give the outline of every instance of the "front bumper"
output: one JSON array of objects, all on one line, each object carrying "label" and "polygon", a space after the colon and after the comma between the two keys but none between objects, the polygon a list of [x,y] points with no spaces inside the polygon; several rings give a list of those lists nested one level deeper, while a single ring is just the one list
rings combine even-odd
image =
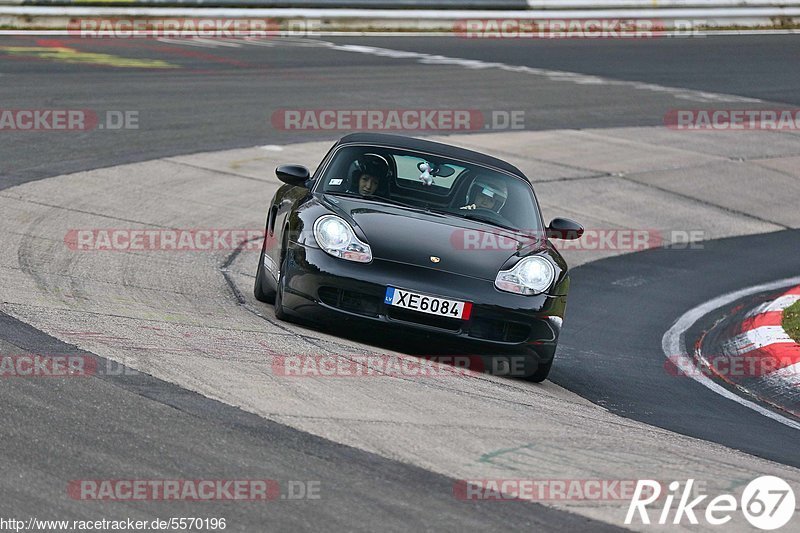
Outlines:
[{"label": "front bumper", "polygon": [[[566,304],[566,296],[547,295],[525,296],[502,292],[495,288],[493,282],[439,270],[378,259],[369,264],[362,264],[334,258],[317,248],[290,242],[282,304],[288,313],[302,318],[324,322],[346,316],[431,332],[464,340],[510,347],[527,346],[536,350],[542,361],[551,357],[557,343]],[[473,302],[470,320],[440,317],[384,304],[384,298],[387,285],[439,297]]]}]

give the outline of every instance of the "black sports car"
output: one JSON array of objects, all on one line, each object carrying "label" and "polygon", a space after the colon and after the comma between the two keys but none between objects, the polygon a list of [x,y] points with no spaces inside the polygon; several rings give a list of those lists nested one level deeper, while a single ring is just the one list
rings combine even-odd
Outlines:
[{"label": "black sports car", "polygon": [[364,133],[345,136],[332,147],[312,177],[303,166],[287,165],[276,168],[277,177],[285,183],[275,194],[268,213],[265,238],[254,287],[256,299],[274,304],[278,319],[302,318],[320,321],[350,317],[428,331],[444,336],[509,348],[525,347],[533,366],[527,377],[535,382],[545,380],[551,368],[564,315],[569,283],[567,264],[547,238],[579,238],[584,228],[571,220],[556,218],[545,228],[531,183],[517,168],[501,160],[469,150],[403,136]]}]

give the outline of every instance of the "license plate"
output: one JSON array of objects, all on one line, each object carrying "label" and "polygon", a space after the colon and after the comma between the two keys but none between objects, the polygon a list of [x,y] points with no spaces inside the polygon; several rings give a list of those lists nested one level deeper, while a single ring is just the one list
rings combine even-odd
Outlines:
[{"label": "license plate", "polygon": [[387,287],[385,298],[385,304],[444,317],[448,317],[465,320],[469,319],[473,303],[447,299],[415,293],[392,287]]}]

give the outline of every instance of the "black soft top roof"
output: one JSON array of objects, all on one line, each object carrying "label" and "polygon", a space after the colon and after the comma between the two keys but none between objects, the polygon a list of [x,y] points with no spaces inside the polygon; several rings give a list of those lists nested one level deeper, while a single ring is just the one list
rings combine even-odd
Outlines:
[{"label": "black soft top roof", "polygon": [[514,174],[527,180],[526,176],[514,166],[500,159],[474,151],[446,144],[399,135],[371,133],[353,133],[343,137],[338,141],[337,145],[349,143],[377,144],[411,150],[415,150],[433,153],[444,156],[493,167]]}]

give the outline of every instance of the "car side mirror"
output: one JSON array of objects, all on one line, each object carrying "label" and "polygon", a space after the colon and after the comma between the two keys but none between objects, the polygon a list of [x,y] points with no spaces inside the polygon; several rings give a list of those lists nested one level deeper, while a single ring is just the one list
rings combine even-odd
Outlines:
[{"label": "car side mirror", "polygon": [[279,180],[287,184],[300,187],[305,186],[310,177],[309,171],[306,167],[299,165],[283,165],[276,168],[275,172]]},{"label": "car side mirror", "polygon": [[572,220],[564,218],[554,218],[550,223],[547,229],[547,237],[568,240],[573,240],[578,239],[584,234],[584,229],[582,225]]}]

